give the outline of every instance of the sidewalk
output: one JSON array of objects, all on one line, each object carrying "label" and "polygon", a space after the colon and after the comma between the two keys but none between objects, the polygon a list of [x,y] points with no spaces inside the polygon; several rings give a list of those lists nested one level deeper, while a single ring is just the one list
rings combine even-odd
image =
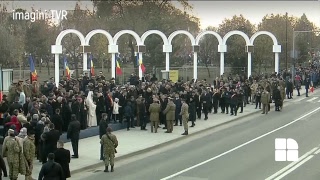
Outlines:
[{"label": "sidewalk", "polygon": [[[184,132],[183,126],[175,126],[172,134],[163,133],[166,131],[162,129],[158,129],[158,133],[150,133],[150,127],[149,123],[147,127],[148,131],[142,131],[137,127],[128,131],[126,129],[113,132],[117,137],[120,144],[117,149],[116,160],[125,158],[148,151],[155,149],[160,146],[173,143],[173,142],[181,140],[183,138],[188,138],[188,136],[184,136],[180,135]],[[99,136],[93,136],[85,139],[81,139],[79,143],[79,159],[72,159],[70,165],[71,175],[78,172],[85,170],[100,164],[103,165],[103,162],[99,160],[100,156],[100,141]],[[209,119],[206,121],[202,119],[196,121],[196,126],[192,128],[189,128],[189,136],[197,134],[204,130],[211,129],[215,127],[219,126],[247,117],[251,115],[261,113],[261,109],[254,109],[255,105],[248,104],[244,109],[244,113],[240,113],[236,116],[232,116],[220,113],[220,108],[217,114],[209,114]],[[34,164],[33,177],[35,178],[37,177],[41,168],[41,164],[36,160]],[[72,147],[70,142],[65,143],[65,148],[69,150],[72,155]],[[271,111],[273,111],[274,104],[272,102],[271,107]],[[24,176],[19,176],[19,180],[23,180]],[[285,99],[285,102],[290,102],[290,99]],[[305,92],[301,92],[301,96],[305,94]],[[304,96],[298,97],[295,96],[295,99],[303,97]]]}]

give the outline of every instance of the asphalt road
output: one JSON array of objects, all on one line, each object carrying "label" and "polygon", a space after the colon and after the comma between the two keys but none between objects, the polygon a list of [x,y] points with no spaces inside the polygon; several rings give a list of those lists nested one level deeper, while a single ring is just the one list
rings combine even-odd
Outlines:
[{"label": "asphalt road", "polygon": [[[274,175],[275,178],[283,175],[282,179],[299,180],[320,180],[320,171],[319,164],[320,156],[313,151],[310,156],[306,156],[309,160],[304,163],[300,162],[293,163],[289,162],[275,162],[275,138],[293,138],[299,143],[299,157],[320,145],[320,124],[319,120],[320,112],[319,102],[307,102],[308,98],[301,101],[293,101],[286,106],[282,112],[272,112],[267,115],[258,114],[249,117],[236,124],[222,130],[218,130],[211,133],[198,139],[191,140],[187,143],[174,145],[170,148],[135,160],[118,162],[115,167],[115,172],[111,173],[102,173],[103,167],[73,175],[72,179],[101,180],[107,179],[124,180],[164,180],[168,179],[179,180],[262,180]],[[289,167],[283,170],[287,165],[293,165]]]}]

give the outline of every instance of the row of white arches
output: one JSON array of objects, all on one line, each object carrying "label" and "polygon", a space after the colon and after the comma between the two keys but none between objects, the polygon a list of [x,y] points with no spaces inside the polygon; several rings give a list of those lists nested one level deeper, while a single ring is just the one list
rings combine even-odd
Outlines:
[{"label": "row of white arches", "polygon": [[[169,71],[170,67],[169,64],[170,58],[170,54],[172,51],[172,42],[173,38],[180,34],[186,35],[191,40],[191,44],[194,48],[198,46],[200,41],[203,36],[208,34],[216,37],[219,43],[218,47],[218,51],[220,54],[220,74],[222,75],[224,72],[224,55],[227,51],[227,47],[226,43],[229,37],[233,35],[239,35],[243,37],[246,43],[248,56],[248,77],[251,76],[251,69],[252,65],[251,58],[251,51],[249,47],[253,46],[255,39],[260,35],[266,35],[270,37],[273,41],[273,48],[272,50],[275,54],[275,72],[279,72],[279,53],[281,53],[281,45],[279,45],[276,37],[271,33],[267,31],[262,31],[256,32],[250,39],[246,34],[242,32],[237,30],[228,32],[223,38],[217,33],[213,31],[206,31],[202,32],[195,37],[189,32],[184,30],[179,30],[174,32],[167,37],[164,33],[158,30],[150,30],[145,32],[141,37],[135,32],[131,30],[122,30],[115,34],[114,37],[108,32],[104,30],[100,29],[93,30],[85,36],[77,30],[73,29],[68,29],[63,31],[57,36],[55,45],[52,44],[51,51],[55,56],[55,79],[57,86],[59,83],[59,55],[63,53],[61,43],[64,36],[71,33],[76,35],[80,39],[81,47],[90,46],[90,41],[92,37],[96,34],[100,34],[104,35],[107,39],[109,44],[108,47],[108,52],[112,54],[111,69],[111,76],[115,78],[115,56],[118,52],[118,47],[117,43],[119,38],[124,34],[128,34],[132,35],[135,39],[138,47],[140,46],[144,46],[144,43],[147,37],[152,34],[157,34],[162,38],[163,42],[163,52],[166,53],[166,71]],[[193,54],[194,59],[193,64],[194,65],[193,78],[197,80],[197,50],[195,50]],[[83,54],[83,70],[86,71],[87,69],[87,54],[85,51]],[[143,74],[140,68],[139,67],[139,76],[141,80]],[[142,57],[142,52],[138,52],[141,59]]]}]

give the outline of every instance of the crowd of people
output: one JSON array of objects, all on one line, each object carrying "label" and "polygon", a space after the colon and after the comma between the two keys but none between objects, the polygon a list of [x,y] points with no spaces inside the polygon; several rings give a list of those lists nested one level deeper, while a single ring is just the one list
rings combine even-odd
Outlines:
[{"label": "crowd of people", "polygon": [[[111,133],[112,129],[108,127],[108,123],[122,123],[126,122],[128,131],[133,128],[138,127],[145,132],[150,121],[151,133],[158,133],[159,128],[165,129],[165,133],[172,133],[175,126],[184,126],[183,136],[188,134],[190,120],[192,128],[196,125],[196,121],[204,115],[204,120],[208,120],[210,113],[217,114],[220,108],[221,113],[235,116],[239,113],[243,113],[243,109],[250,104],[254,104],[256,109],[261,109],[261,114],[267,114],[270,110],[270,103],[275,102],[275,111],[281,111],[284,99],[293,97],[293,90],[297,89],[298,95],[303,82],[307,92],[312,79],[307,75],[302,78],[298,73],[293,81],[285,74],[277,74],[254,76],[247,78],[237,75],[224,75],[216,78],[212,83],[205,80],[197,80],[173,82],[169,80],[158,80],[155,76],[146,78],[141,82],[134,73],[126,84],[117,86],[114,79],[106,80],[101,71],[98,76],[90,76],[86,74],[78,79],[63,79],[57,88],[53,78],[43,83],[24,81],[12,84],[8,96],[4,95],[0,104],[1,122],[5,125],[5,130],[2,156],[7,157],[10,179],[17,179],[19,173],[25,175],[27,179],[32,179],[32,165],[35,158],[44,164],[39,177],[55,175],[66,178],[71,177],[69,168],[70,158],[70,151],[63,149],[63,142],[59,141],[61,134],[65,132],[73,147],[73,158],[79,158],[78,147],[80,130],[92,127],[99,126],[99,132],[101,140],[101,150],[100,159],[105,161],[105,172],[109,171],[109,164],[113,173],[114,169],[114,158],[118,144],[116,136]],[[50,167],[54,163],[60,164],[51,172]]]}]

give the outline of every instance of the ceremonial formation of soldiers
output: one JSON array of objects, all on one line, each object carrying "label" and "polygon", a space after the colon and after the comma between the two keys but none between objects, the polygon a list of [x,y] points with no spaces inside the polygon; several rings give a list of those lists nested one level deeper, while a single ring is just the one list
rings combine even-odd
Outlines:
[{"label": "ceremonial formation of soldiers", "polygon": [[[181,135],[188,135],[189,126],[187,122],[191,122],[191,127],[196,126],[195,122],[204,115],[204,120],[208,120],[209,113],[217,114],[220,108],[221,113],[235,116],[239,113],[243,113],[243,108],[251,103],[265,115],[270,111],[270,103],[275,102],[275,111],[281,111],[285,97],[292,98],[294,88],[299,92],[302,80],[298,74],[293,81],[288,77],[275,74],[246,78],[242,76],[223,75],[210,83],[204,80],[182,82],[184,81],[173,82],[169,80],[158,80],[155,76],[146,78],[142,81],[133,74],[126,85],[117,86],[114,79],[107,81],[100,71],[100,75],[91,77],[87,74],[80,78],[68,80],[64,78],[56,88],[53,78],[41,84],[35,81],[31,83],[27,80],[12,84],[8,96],[4,95],[0,105],[0,114],[5,126],[5,139],[2,150],[2,156],[7,158],[9,169],[9,177],[13,180],[17,179],[19,173],[25,175],[27,180],[32,179],[32,166],[35,158],[42,162],[43,166],[39,176],[44,177],[62,177],[67,178],[71,176],[69,168],[70,158],[70,152],[63,148],[63,142],[59,141],[60,135],[66,131],[73,148],[73,158],[79,158],[78,147],[80,130],[99,125],[99,132],[101,140],[101,152],[100,159],[105,161],[105,172],[109,171],[109,164],[113,173],[114,169],[114,159],[118,142],[108,123],[122,123],[127,122],[127,131],[138,126],[142,130],[147,130],[147,125],[150,121],[150,133],[158,133],[159,128],[165,129],[165,133],[172,133],[175,126],[184,126],[184,131]],[[309,87],[310,81],[307,75],[305,79],[306,91]],[[51,168],[52,164],[56,164],[55,169]],[[0,166],[4,171],[6,176],[5,167]]]}]

